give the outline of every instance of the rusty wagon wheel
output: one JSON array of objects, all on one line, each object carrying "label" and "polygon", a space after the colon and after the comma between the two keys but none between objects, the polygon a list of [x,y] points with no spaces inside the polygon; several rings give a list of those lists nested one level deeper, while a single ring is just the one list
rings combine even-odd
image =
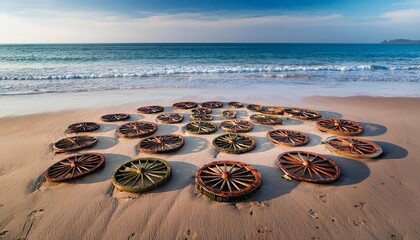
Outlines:
[{"label": "rusty wagon wheel", "polygon": [[363,131],[363,127],[357,123],[353,121],[342,119],[327,118],[325,119],[318,120],[316,124],[319,130],[323,132],[327,132],[332,134],[350,136],[360,135]]},{"label": "rusty wagon wheel", "polygon": [[232,110],[226,110],[222,112],[223,118],[228,119],[232,119],[236,118],[236,116],[237,112]]},{"label": "rusty wagon wheel", "polygon": [[264,114],[277,115],[282,115],[284,111],[285,110],[281,107],[273,106],[264,106],[258,111]]},{"label": "rusty wagon wheel", "polygon": [[115,187],[119,190],[128,192],[141,193],[155,189],[161,186],[167,182],[171,175],[171,167],[169,163],[162,159],[150,157],[141,158],[132,160],[121,165],[114,171],[112,178],[112,182]]},{"label": "rusty wagon wheel", "polygon": [[109,114],[101,116],[101,118],[99,118],[103,121],[108,122],[122,121],[125,120],[130,119],[130,115],[128,114],[120,113],[116,113],[118,114]]},{"label": "rusty wagon wheel", "polygon": [[282,119],[279,117],[270,115],[260,114],[253,114],[255,115],[251,115],[250,118],[253,123],[265,125],[273,125],[282,124]]},{"label": "rusty wagon wheel", "polygon": [[199,105],[195,102],[187,101],[183,102],[178,102],[173,104],[172,107],[176,109],[183,109],[185,110],[194,108],[198,106]]},{"label": "rusty wagon wheel", "polygon": [[250,104],[247,106],[248,111],[249,110],[259,112],[262,108],[263,106],[262,105]]},{"label": "rusty wagon wheel", "polygon": [[209,134],[213,133],[217,131],[217,127],[214,123],[210,122],[199,121],[195,121],[190,123],[189,123],[185,126],[185,130],[190,133],[195,134]]},{"label": "rusty wagon wheel", "polygon": [[184,118],[181,114],[175,113],[167,113],[165,114],[161,114],[156,117],[156,120],[161,123],[169,124],[173,124],[182,122]]},{"label": "rusty wagon wheel", "polygon": [[99,140],[95,137],[89,136],[83,135],[85,136],[78,136],[65,138],[60,140],[53,144],[53,149],[55,153],[60,153],[74,151],[86,148],[93,147],[98,141]]},{"label": "rusty wagon wheel", "polygon": [[221,202],[230,202],[243,200],[250,197],[259,190],[262,181],[260,172],[251,166],[240,162],[230,161],[216,161],[205,165],[196,171],[195,177],[196,187],[196,191],[201,193],[213,200]]},{"label": "rusty wagon wheel", "polygon": [[223,103],[219,101],[207,101],[209,102],[205,102],[201,104],[202,107],[211,108],[209,109],[217,108],[221,108],[223,105]]},{"label": "rusty wagon wheel", "polygon": [[298,146],[302,146],[308,143],[309,141],[309,137],[305,134],[301,132],[297,131],[288,130],[280,129],[275,129],[277,130],[272,130],[267,133],[267,137],[272,143],[277,144],[295,147]]},{"label": "rusty wagon wheel", "polygon": [[228,104],[230,107],[237,108],[241,108],[245,105],[243,103],[235,101],[230,101],[232,102],[228,102]]},{"label": "rusty wagon wheel", "polygon": [[285,115],[296,118],[306,120],[316,119],[322,117],[322,115],[318,112],[314,110],[297,108],[288,108],[284,110],[285,114]]},{"label": "rusty wagon wheel", "polygon": [[208,114],[212,113],[212,109],[204,107],[197,107],[199,108],[192,109],[191,112],[192,114],[197,115],[204,114]]},{"label": "rusty wagon wheel", "polygon": [[383,153],[383,151],[381,147],[374,143],[365,139],[348,137],[330,137],[324,142],[326,147],[331,151],[336,153],[342,155],[355,158],[373,158],[377,157]]},{"label": "rusty wagon wheel", "polygon": [[124,124],[118,127],[116,130],[117,135],[121,137],[125,137],[129,138],[134,137],[145,137],[149,136],[153,134],[157,131],[157,126],[155,123],[144,121],[140,121],[138,122],[132,122]]},{"label": "rusty wagon wheel", "polygon": [[220,128],[225,131],[228,132],[239,133],[243,133],[251,131],[253,129],[253,125],[250,121],[244,120],[227,120],[229,121],[224,121],[220,124]]},{"label": "rusty wagon wheel", "polygon": [[213,118],[211,114],[191,114],[190,116],[190,120],[195,121],[211,121]]},{"label": "rusty wagon wheel", "polygon": [[278,156],[277,163],[278,167],[288,176],[296,180],[309,182],[316,183],[329,183],[334,181],[338,179],[340,174],[340,170],[338,166],[332,161],[326,157],[317,153],[300,151],[292,151],[283,153]]},{"label": "rusty wagon wheel", "polygon": [[222,135],[221,135],[217,137],[213,140],[213,146],[218,150],[222,152],[230,153],[235,154],[239,154],[244,153],[250,151],[254,149],[256,145],[256,140],[248,136],[230,133]]},{"label": "rusty wagon wheel", "polygon": [[66,158],[55,163],[51,166],[44,172],[44,176],[47,181],[59,182],[66,181],[82,177],[97,170],[105,164],[105,160],[104,155],[97,153],[84,153],[86,154],[74,155]]},{"label": "rusty wagon wheel", "polygon": [[146,114],[150,114],[162,112],[164,111],[164,108],[161,106],[143,106],[145,107],[141,107],[136,110],[140,113]]},{"label": "rusty wagon wheel", "polygon": [[144,139],[140,141],[137,147],[138,147],[139,151],[147,153],[163,153],[172,152],[178,150],[183,147],[185,142],[184,138],[180,135],[174,134],[168,134],[166,135],[165,135],[150,137]]},{"label": "rusty wagon wheel", "polygon": [[72,124],[68,126],[67,131],[69,133],[86,132],[94,131],[95,130],[99,129],[100,125],[94,122],[82,122],[78,123]]}]

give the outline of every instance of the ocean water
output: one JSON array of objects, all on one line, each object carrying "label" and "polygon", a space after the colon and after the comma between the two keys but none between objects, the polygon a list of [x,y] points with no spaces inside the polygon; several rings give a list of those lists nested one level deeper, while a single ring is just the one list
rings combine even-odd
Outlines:
[{"label": "ocean water", "polygon": [[343,44],[52,44],[43,45],[0,45],[0,96],[78,92],[89,92],[124,89],[165,88],[232,88],[291,89],[295,91],[302,89],[314,89],[314,94],[348,93],[348,95],[409,96],[420,96],[420,45]]}]

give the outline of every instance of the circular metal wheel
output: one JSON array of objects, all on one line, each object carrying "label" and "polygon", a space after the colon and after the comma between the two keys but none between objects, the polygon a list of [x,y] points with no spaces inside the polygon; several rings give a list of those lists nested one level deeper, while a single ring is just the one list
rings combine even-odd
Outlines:
[{"label": "circular metal wheel", "polygon": [[309,137],[305,134],[301,132],[289,130],[277,129],[276,130],[272,130],[267,133],[267,137],[272,143],[295,147],[297,146],[301,146],[307,144],[309,141]]},{"label": "circular metal wheel", "polygon": [[211,121],[213,118],[211,114],[202,114],[194,115],[196,114],[191,114],[190,116],[190,120],[197,121]]},{"label": "circular metal wheel", "polygon": [[143,106],[145,107],[141,107],[136,110],[140,113],[147,114],[151,114],[161,112],[165,111],[163,110],[165,109],[161,106]]},{"label": "circular metal wheel", "polygon": [[282,119],[279,117],[270,115],[258,114],[253,114],[255,115],[251,115],[250,118],[253,123],[265,125],[273,125],[282,124]]},{"label": "circular metal wheel", "polygon": [[169,124],[173,124],[182,122],[184,118],[181,114],[175,113],[167,113],[165,114],[161,114],[156,117],[157,121],[161,123]]},{"label": "circular metal wheel", "polygon": [[334,181],[338,179],[340,174],[339,167],[335,163],[324,156],[316,153],[311,152],[297,151],[292,151],[283,153],[278,156],[277,163],[278,167],[288,176],[296,180],[309,182],[316,183],[329,183]]},{"label": "circular metal wheel", "polygon": [[327,118],[326,119],[322,119],[318,120],[316,124],[319,130],[323,132],[327,132],[332,134],[350,136],[360,135],[363,131],[363,127],[357,123],[353,121],[341,119]]},{"label": "circular metal wheel", "polygon": [[187,110],[185,109],[190,109],[194,108],[198,106],[196,102],[187,101],[185,102],[180,102],[174,103],[172,107],[176,109],[182,109]]},{"label": "circular metal wheel", "polygon": [[262,108],[264,106],[253,104],[251,104],[247,106],[247,109],[253,111],[259,112]]},{"label": "circular metal wheel", "polygon": [[97,170],[105,164],[105,160],[104,155],[97,153],[85,153],[87,154],[74,155],[59,161],[55,163],[51,166],[44,172],[44,176],[47,181],[59,182],[66,181],[82,177]]},{"label": "circular metal wheel", "polygon": [[62,139],[53,144],[53,148],[54,152],[59,153],[73,151],[91,147],[95,145],[98,141],[99,140],[95,137],[89,136],[77,136],[73,137],[70,137]]},{"label": "circular metal wheel", "polygon": [[217,127],[214,123],[210,122],[196,121],[189,123],[185,126],[185,130],[190,133],[195,134],[209,134],[213,133],[217,131]]},{"label": "circular metal wheel", "polygon": [[237,108],[241,108],[245,105],[244,104],[240,102],[232,101],[233,102],[228,102],[228,104],[230,107]]},{"label": "circular metal wheel", "polygon": [[225,131],[228,132],[239,133],[243,133],[251,131],[253,129],[253,125],[250,121],[244,120],[227,120],[229,121],[224,121],[220,124],[220,128]]},{"label": "circular metal wheel", "polygon": [[244,153],[250,151],[254,149],[256,145],[256,140],[248,136],[230,133],[222,135],[221,135],[217,137],[213,140],[213,146],[219,151],[228,153],[237,154]]},{"label": "circular metal wheel", "polygon": [[179,135],[175,134],[168,134],[166,135],[165,135],[150,137],[144,139],[140,141],[137,147],[138,147],[139,151],[147,153],[163,153],[172,152],[178,150],[183,147],[185,142],[183,137]]},{"label": "circular metal wheel", "polygon": [[275,106],[264,106],[258,111],[264,114],[279,115],[283,114],[284,110],[283,108]]},{"label": "circular metal wheel", "polygon": [[201,104],[202,107],[211,108],[209,109],[217,108],[221,108],[223,105],[223,103],[219,101],[207,101],[209,102],[205,102]]},{"label": "circular metal wheel", "polygon": [[94,131],[95,130],[99,129],[100,125],[96,123],[92,122],[82,122],[78,123],[72,124],[68,126],[67,131],[69,133],[86,132]]},{"label": "circular metal wheel", "polygon": [[129,114],[119,113],[117,114],[110,114],[102,116],[101,117],[100,119],[103,121],[108,122],[122,121],[125,120],[130,119],[130,115]]},{"label": "circular metal wheel", "polygon": [[161,186],[167,182],[171,175],[171,167],[169,163],[162,159],[150,157],[146,157],[132,160],[121,165],[114,171],[112,178],[112,182],[115,187],[119,190],[128,192],[141,193],[155,189]]},{"label": "circular metal wheel", "polygon": [[203,107],[199,107],[195,109],[190,110],[192,111],[190,112],[195,115],[206,114],[211,114],[212,112],[213,111],[209,108]]},{"label": "circular metal wheel", "polygon": [[308,109],[292,108],[287,108],[289,109],[285,109],[284,111],[286,115],[292,117],[307,120],[316,119],[322,117],[322,115],[316,111]]},{"label": "circular metal wheel", "polygon": [[222,112],[223,118],[228,119],[232,119],[236,118],[236,116],[237,112],[232,110],[226,110]]},{"label": "circular metal wheel", "polygon": [[124,124],[118,127],[116,131],[117,135],[121,137],[125,137],[129,138],[134,137],[145,137],[149,136],[153,134],[157,131],[157,126],[155,123],[144,121],[140,121],[138,122],[132,122]]},{"label": "circular metal wheel", "polygon": [[338,154],[350,157],[357,158],[373,158],[377,157],[383,153],[382,148],[373,142],[358,138],[346,137],[331,137],[325,141],[325,145],[329,150]]},{"label": "circular metal wheel", "polygon": [[205,165],[198,169],[195,175],[196,190],[213,200],[221,202],[230,202],[243,200],[250,197],[259,190],[262,181],[260,172],[249,165],[240,162],[230,161],[216,161]]}]

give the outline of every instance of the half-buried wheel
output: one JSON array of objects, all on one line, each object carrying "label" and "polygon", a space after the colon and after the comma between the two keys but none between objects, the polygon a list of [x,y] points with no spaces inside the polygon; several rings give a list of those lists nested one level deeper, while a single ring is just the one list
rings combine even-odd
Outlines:
[{"label": "half-buried wheel", "polygon": [[211,121],[213,118],[211,114],[191,114],[190,116],[190,120],[195,121]]},{"label": "half-buried wheel", "polygon": [[165,114],[161,114],[156,117],[156,120],[161,123],[170,124],[174,124],[182,122],[184,118],[181,114],[175,113],[167,113]]},{"label": "half-buried wheel", "polygon": [[243,103],[234,101],[230,101],[232,102],[228,102],[228,105],[233,108],[241,108],[245,105]]},{"label": "half-buried wheel", "polygon": [[220,128],[225,131],[228,132],[239,133],[243,133],[251,131],[253,129],[253,125],[250,121],[242,120],[227,120],[229,121],[224,121],[220,124]]},{"label": "half-buried wheel", "polygon": [[267,138],[272,142],[275,144],[281,145],[292,146],[292,147],[301,146],[307,144],[309,140],[309,137],[305,134],[301,132],[297,131],[288,130],[280,129],[275,129],[277,130],[272,130],[267,133]]},{"label": "half-buried wheel", "polygon": [[316,119],[322,117],[322,116],[319,112],[312,110],[308,109],[294,108],[288,108],[284,110],[286,116],[292,117],[305,120],[309,120]]},{"label": "half-buried wheel", "polygon": [[94,122],[82,122],[78,123],[72,124],[68,126],[67,131],[69,133],[86,132],[94,131],[98,129],[99,129],[100,125]]},{"label": "half-buried wheel", "polygon": [[330,137],[324,142],[326,147],[331,151],[344,156],[355,158],[373,158],[377,157],[383,153],[383,151],[380,146],[370,141],[363,139],[359,138],[345,137]]},{"label": "half-buried wheel", "polygon": [[194,108],[198,106],[196,102],[187,101],[185,102],[180,102],[174,103],[172,107],[176,109],[182,109],[187,110],[185,109],[190,109]]},{"label": "half-buried wheel", "polygon": [[74,151],[86,148],[93,147],[98,141],[99,140],[95,137],[89,136],[77,136],[73,137],[70,137],[62,139],[53,144],[53,149],[55,153],[60,153]]},{"label": "half-buried wheel", "polygon": [[121,121],[130,119],[130,115],[128,114],[120,113],[116,113],[118,114],[109,114],[101,116],[101,118],[100,118],[102,121],[109,122]]},{"label": "half-buried wheel", "polygon": [[263,107],[262,105],[250,104],[247,106],[247,109],[253,111],[257,112],[261,111],[262,107]]},{"label": "half-buried wheel", "polygon": [[146,153],[163,153],[172,152],[178,150],[183,147],[185,142],[183,137],[179,135],[175,134],[169,134],[165,135],[150,137],[144,139],[139,142],[138,147],[139,151]]},{"label": "half-buried wheel", "polygon": [[121,137],[125,137],[129,138],[136,137],[145,137],[149,136],[153,134],[157,131],[157,126],[155,123],[144,121],[140,121],[138,122],[132,122],[124,124],[118,127],[116,130],[117,135]]},{"label": "half-buried wheel", "polygon": [[226,110],[222,112],[223,118],[228,119],[232,119],[236,118],[236,116],[237,112],[232,110]]},{"label": "half-buried wheel", "polygon": [[282,120],[280,117],[271,115],[259,114],[253,114],[255,115],[251,115],[250,118],[253,123],[265,125],[273,125],[282,124]]},{"label": "half-buried wheel", "polygon": [[185,130],[190,133],[195,134],[209,134],[213,133],[217,131],[217,127],[214,123],[210,122],[200,121],[195,121],[190,123],[189,123],[185,126]]},{"label": "half-buried wheel", "polygon": [[218,150],[222,152],[235,154],[239,154],[244,153],[250,151],[254,149],[256,145],[256,140],[248,136],[238,134],[234,134],[230,133],[228,134],[220,135],[213,140],[213,146]]},{"label": "half-buried wheel", "polygon": [[258,111],[264,114],[276,115],[280,115],[283,114],[284,110],[283,108],[275,106],[264,106]]},{"label": "half-buried wheel", "polygon": [[325,118],[327,119],[322,119],[317,121],[316,125],[320,131],[338,135],[351,136],[360,135],[363,131],[363,127],[357,123],[353,121],[343,119]]},{"label": "half-buried wheel", "polygon": [[202,107],[211,108],[209,109],[217,108],[221,108],[223,105],[223,103],[219,101],[210,101],[202,103]]},{"label": "half-buried wheel", "polygon": [[136,110],[140,113],[146,114],[150,114],[162,112],[164,111],[164,108],[161,106],[143,106],[145,107],[141,107]]}]

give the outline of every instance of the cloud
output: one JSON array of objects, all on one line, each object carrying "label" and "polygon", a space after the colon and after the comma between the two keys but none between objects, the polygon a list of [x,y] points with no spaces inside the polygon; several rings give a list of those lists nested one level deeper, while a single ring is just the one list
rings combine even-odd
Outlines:
[{"label": "cloud", "polygon": [[383,19],[387,22],[390,23],[420,23],[420,7],[419,9],[411,8],[413,9],[408,9],[402,10],[392,11],[384,13],[381,17]]}]

